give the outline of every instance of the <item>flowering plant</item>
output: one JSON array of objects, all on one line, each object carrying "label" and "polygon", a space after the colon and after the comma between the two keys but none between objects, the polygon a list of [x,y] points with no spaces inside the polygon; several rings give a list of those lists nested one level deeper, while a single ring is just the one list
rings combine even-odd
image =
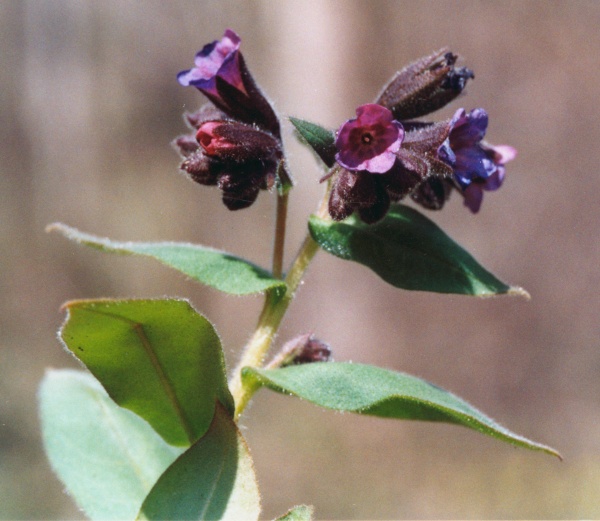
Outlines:
[{"label": "flowering plant", "polygon": [[[183,299],[112,299],[68,301],[64,306],[67,316],[59,335],[64,345],[89,371],[49,370],[40,387],[40,409],[45,447],[53,467],[77,503],[91,518],[182,519],[259,519],[260,497],[251,456],[237,424],[252,397],[262,388],[300,398],[329,409],[390,418],[445,422],[461,425],[515,445],[559,456],[556,450],[513,433],[455,395],[416,377],[374,366],[332,361],[332,347],[309,332],[289,340],[267,361],[281,323],[313,257],[321,249],[340,258],[360,263],[397,288],[475,296],[528,295],[523,289],[504,284],[420,212],[403,203],[407,200],[431,210],[440,210],[453,191],[459,192],[471,213],[479,212],[484,192],[497,190],[505,178],[505,164],[515,157],[515,149],[484,142],[489,117],[484,109],[458,109],[450,120],[435,122],[420,120],[460,96],[474,72],[456,65],[457,57],[445,48],[398,71],[374,102],[362,105],[336,132],[297,118],[289,118],[301,140],[316,153],[326,170],[321,180],[326,186],[319,210],[309,219],[307,235],[285,273],[283,261],[287,208],[293,185],[282,140],[280,120],[250,74],[240,50],[241,39],[228,29],[221,40],[206,45],[195,57],[194,67],[178,74],[179,84],[196,87],[210,102],[184,118],[191,131],[173,141],[182,158],[181,172],[199,185],[218,187],[226,209],[237,211],[251,207],[261,192],[274,193],[277,202],[272,268],[268,270],[229,253],[198,245],[168,242],[118,242],[87,234],[60,223],[49,226],[74,241],[108,252],[149,256],[207,286],[234,295],[264,293],[264,306],[253,334],[242,351],[238,365],[227,374],[221,342],[211,322]],[[312,519],[312,508],[299,505],[278,519]]]}]

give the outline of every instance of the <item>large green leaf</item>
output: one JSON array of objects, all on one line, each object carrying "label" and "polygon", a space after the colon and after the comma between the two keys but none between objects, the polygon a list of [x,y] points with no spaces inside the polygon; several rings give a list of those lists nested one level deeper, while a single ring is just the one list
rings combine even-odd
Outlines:
[{"label": "large green leaf", "polygon": [[529,440],[510,431],[451,393],[416,377],[372,366],[359,364],[326,362],[300,365],[279,369],[267,369],[244,368],[243,377],[247,384],[259,384],[281,393],[294,395],[318,405],[332,409],[389,418],[436,421],[458,424],[510,443],[531,449],[538,450],[560,457],[554,449]]},{"label": "large green leaf", "polygon": [[119,300],[73,301],[65,305],[69,314],[59,334],[67,347],[81,360],[101,383],[116,403],[131,410],[146,420],[169,443],[176,445],[189,445],[206,433],[213,418],[216,398],[233,413],[233,400],[228,390],[223,355],[219,338],[209,321],[195,311],[186,300]]},{"label": "large green leaf", "polygon": [[61,223],[55,223],[47,227],[47,231],[58,231],[72,241],[107,252],[122,254],[133,254],[153,258],[170,267],[175,269],[197,281],[227,293],[237,295],[244,295],[263,292],[272,288],[284,293],[286,284],[281,280],[273,278],[269,272],[245,260],[222,251],[203,246],[186,243],[162,242],[147,243],[137,242],[119,242],[85,233]]},{"label": "large green leaf", "polygon": [[309,226],[313,238],[326,251],[343,259],[355,261],[370,268],[384,280],[396,287],[413,290],[483,296],[502,294],[516,294],[528,296],[522,288],[510,287],[484,268],[465,250],[444,233],[437,225],[415,210],[402,204],[393,207],[382,221],[369,226],[353,216],[343,222],[336,222],[311,216]]},{"label": "large green leaf", "polygon": [[292,117],[289,118],[296,129],[299,135],[316,153],[325,164],[330,168],[334,166],[336,153],[335,142],[335,135],[333,131],[324,128],[310,122]]},{"label": "large green leaf", "polygon": [[260,512],[260,497],[252,461],[247,447],[241,434],[227,412],[217,403],[214,419],[206,435],[195,443],[172,464],[160,478],[142,505],[138,518],[148,520],[213,520],[250,521],[258,519]]},{"label": "large green leaf", "polygon": [[182,450],[169,445],[140,417],[116,405],[92,376],[81,371],[65,370],[53,370],[46,373],[41,385],[39,395],[42,432],[45,449],[53,468],[79,506],[91,519],[133,519],[152,487],[166,468],[176,459]]}]

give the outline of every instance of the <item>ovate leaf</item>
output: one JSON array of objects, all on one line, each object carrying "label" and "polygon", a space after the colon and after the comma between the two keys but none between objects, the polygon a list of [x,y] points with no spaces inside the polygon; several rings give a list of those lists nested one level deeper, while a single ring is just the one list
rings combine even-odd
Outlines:
[{"label": "ovate leaf", "polygon": [[279,369],[267,369],[244,368],[242,377],[250,384],[259,384],[281,393],[293,395],[326,408],[388,418],[435,421],[461,425],[515,445],[542,451],[560,457],[554,449],[527,439],[510,431],[450,392],[413,376],[368,365],[326,362],[300,365]]},{"label": "ovate leaf", "polygon": [[139,255],[153,258],[170,267],[201,283],[229,294],[244,295],[263,292],[270,289],[275,289],[283,293],[285,289],[285,283],[281,280],[273,278],[269,272],[245,260],[225,252],[203,246],[186,243],[164,242],[119,242],[85,233],[61,223],[56,223],[48,226],[47,231],[58,231],[72,241],[107,252],[129,255]]},{"label": "ovate leaf", "polygon": [[471,255],[448,236],[433,222],[415,210],[403,205],[395,205],[384,219],[373,225],[368,225],[353,216],[343,222],[336,222],[311,216],[309,226],[313,238],[326,251],[340,258],[357,262],[370,268],[384,280],[395,287],[412,290],[482,296],[510,294],[528,295],[523,289],[507,285],[480,265]]},{"label": "ovate leaf", "polygon": [[333,131],[329,130],[310,122],[296,118],[290,117],[290,120],[296,129],[299,135],[316,153],[325,164],[330,168],[334,166],[336,153],[335,142],[335,135]]},{"label": "ovate leaf", "polygon": [[209,321],[195,311],[186,300],[115,300],[75,301],[65,304],[68,314],[60,335],[67,348],[80,359],[101,383],[115,402],[141,416],[169,443],[175,445],[189,445],[206,433],[213,418],[215,400],[219,400],[232,414],[233,400],[228,389],[220,340]]},{"label": "ovate leaf", "polygon": [[294,507],[288,511],[285,515],[279,517],[274,521],[312,521],[314,512],[314,508],[311,506],[304,505],[300,505]]},{"label": "ovate leaf", "polygon": [[71,370],[53,370],[46,373],[39,392],[42,433],[45,449],[52,466],[78,505],[92,519],[107,520],[133,519],[145,498],[159,477],[182,451],[169,445],[141,418],[129,411],[117,406],[108,396],[99,383],[90,374]]},{"label": "ovate leaf", "polygon": [[260,497],[252,461],[245,441],[227,411],[217,404],[214,419],[207,433],[184,453],[165,471],[144,501],[138,518],[148,520],[213,520],[250,521],[258,519],[260,512]]}]

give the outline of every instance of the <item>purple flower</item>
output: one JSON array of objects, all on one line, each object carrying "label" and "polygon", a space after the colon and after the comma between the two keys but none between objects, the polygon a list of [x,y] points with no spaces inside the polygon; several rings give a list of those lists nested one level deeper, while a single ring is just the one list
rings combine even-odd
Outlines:
[{"label": "purple flower", "polygon": [[335,145],[338,151],[336,158],[339,164],[348,170],[353,171],[365,170],[374,174],[382,174],[389,171],[396,161],[396,153],[400,148],[404,135],[404,130],[401,124],[394,120],[391,111],[379,105],[373,104],[360,105],[356,110],[357,118],[348,121],[339,129]]},{"label": "purple flower", "polygon": [[216,77],[220,78],[237,89],[245,93],[239,62],[239,50],[241,39],[234,31],[227,29],[222,39],[205,45],[196,55],[194,61],[196,67],[180,72],[177,76],[179,83],[184,86],[194,86],[207,95],[219,96],[216,85]]},{"label": "purple flower", "polygon": [[516,157],[516,150],[508,146],[491,146],[483,141],[488,126],[488,115],[484,109],[473,109],[468,115],[464,109],[458,109],[451,121],[451,130],[448,140],[440,147],[439,154],[440,158],[453,167],[455,180],[464,198],[464,204],[474,213],[478,213],[483,197],[483,191],[493,191],[498,189],[504,180],[505,172],[504,164]]},{"label": "purple flower", "polygon": [[255,125],[271,133],[280,140],[280,127],[278,119],[273,109],[261,92],[251,75],[239,50],[241,42],[240,38],[234,31],[227,29],[224,34],[223,38],[206,45],[196,55],[194,61],[195,66],[188,70],[181,71],[177,76],[179,83],[184,86],[194,86],[199,90],[221,111],[231,118],[247,124]]},{"label": "purple flower", "polygon": [[334,220],[342,220],[356,211],[361,219],[367,223],[377,222],[385,216],[392,202],[397,202],[410,193],[430,175],[452,175],[452,168],[438,158],[438,151],[449,135],[450,129],[449,123],[417,125],[413,123],[407,123],[411,128],[406,133],[402,124],[395,120],[390,110],[378,104],[361,105],[356,111],[357,118],[348,121],[339,129],[335,145],[338,151],[335,159],[344,168],[336,175],[329,201],[329,213]]}]

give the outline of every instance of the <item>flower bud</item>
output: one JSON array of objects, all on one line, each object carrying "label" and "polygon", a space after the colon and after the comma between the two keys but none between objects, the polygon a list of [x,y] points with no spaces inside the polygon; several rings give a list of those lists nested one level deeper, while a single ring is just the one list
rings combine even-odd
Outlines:
[{"label": "flower bud", "polygon": [[393,113],[396,120],[403,121],[423,116],[441,108],[457,97],[465,87],[468,80],[474,78],[474,73],[469,69],[462,67],[453,67],[458,57],[445,48],[443,48],[429,56],[419,59],[398,72],[385,87],[375,102],[387,108]]},{"label": "flower bud", "polygon": [[196,135],[197,141],[204,150],[206,155],[225,161],[239,162],[258,161],[274,158],[281,156],[280,144],[272,135],[248,125],[234,121],[208,121],[201,124]]},{"label": "flower bud", "polygon": [[209,186],[216,185],[219,177],[220,171],[218,164],[211,160],[201,152],[192,153],[182,164],[181,169],[189,174],[190,178],[197,183]]},{"label": "flower bud", "polygon": [[310,333],[296,337],[289,341],[283,346],[281,350],[266,367],[270,369],[287,367],[287,366],[318,362],[327,362],[331,361],[331,349],[328,344],[320,340]]}]

